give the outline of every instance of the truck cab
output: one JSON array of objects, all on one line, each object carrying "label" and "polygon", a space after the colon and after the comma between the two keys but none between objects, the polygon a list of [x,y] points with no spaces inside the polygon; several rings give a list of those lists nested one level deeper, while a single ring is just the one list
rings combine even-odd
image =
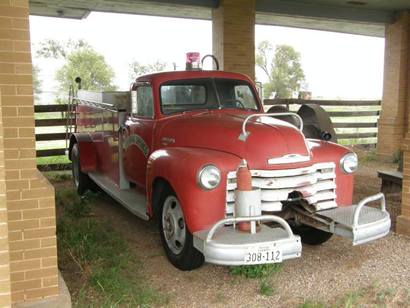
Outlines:
[{"label": "truck cab", "polygon": [[[70,138],[69,156],[73,165],[73,176],[77,191],[81,194],[96,184],[134,214],[145,220],[157,217],[162,244],[169,259],[178,269],[189,270],[199,267],[204,261],[224,265],[237,265],[272,263],[301,256],[302,242],[314,245],[323,244],[334,234],[351,239],[353,245],[363,244],[386,235],[390,228],[390,217],[386,210],[384,197],[381,193],[367,198],[352,206],[353,176],[358,164],[357,156],[349,149],[329,140],[329,133],[323,129],[322,119],[312,124],[305,112],[296,113],[284,112],[265,113],[255,85],[247,76],[237,73],[195,70],[152,74],[137,78],[128,92],[100,92],[78,91],[73,100],[76,112],[75,129]],[[380,208],[366,206],[371,201],[380,201]],[[324,112],[312,106],[310,110],[314,115]],[[312,135],[312,126],[318,133]]]}]

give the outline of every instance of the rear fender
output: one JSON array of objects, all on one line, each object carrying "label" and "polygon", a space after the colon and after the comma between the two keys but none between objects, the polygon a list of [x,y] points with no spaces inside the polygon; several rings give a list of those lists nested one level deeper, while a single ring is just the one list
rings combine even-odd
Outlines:
[{"label": "rear fender", "polygon": [[[156,151],[152,153],[148,161],[147,172],[147,184],[148,212],[151,217],[158,209],[158,205],[152,202],[153,186],[157,179],[167,182],[175,192],[181,204],[187,226],[191,233],[208,228],[219,220],[225,218],[226,189],[227,179],[227,173],[236,169],[240,161],[239,157],[223,152],[205,149],[193,148],[180,148],[176,147]],[[218,167],[221,171],[221,182],[215,189],[209,190],[205,190],[199,187],[197,178],[199,171],[204,165],[212,164]]]},{"label": "rear fender", "polygon": [[87,133],[74,133],[70,136],[69,153],[69,158],[71,161],[71,154],[73,146],[77,143],[79,148],[80,156],[80,165],[81,171],[85,173],[95,171],[97,168],[97,153],[93,142],[91,136]]}]

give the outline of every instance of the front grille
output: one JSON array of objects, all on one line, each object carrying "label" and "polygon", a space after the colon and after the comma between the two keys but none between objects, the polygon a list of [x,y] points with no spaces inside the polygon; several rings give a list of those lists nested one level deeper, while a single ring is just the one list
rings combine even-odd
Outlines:
[{"label": "front grille", "polygon": [[[305,200],[317,210],[321,210],[336,207],[335,176],[335,165],[332,161],[328,163],[318,163],[308,167],[294,169],[272,170],[251,170],[252,180],[252,185],[261,189],[262,211],[273,212],[282,210],[282,201],[286,201],[289,197],[289,194],[295,191],[300,192]],[[226,217],[232,217],[234,209],[234,191],[236,188],[236,171],[228,172],[227,181],[226,208]]]}]

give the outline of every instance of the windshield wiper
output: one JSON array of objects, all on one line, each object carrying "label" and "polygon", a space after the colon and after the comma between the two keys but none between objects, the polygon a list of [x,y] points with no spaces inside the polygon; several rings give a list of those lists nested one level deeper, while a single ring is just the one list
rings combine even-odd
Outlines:
[{"label": "windshield wiper", "polygon": [[213,87],[214,89],[215,94],[217,99],[218,105],[218,109],[223,109],[223,105],[222,105],[218,90],[217,89],[216,85],[215,78],[211,78]]}]

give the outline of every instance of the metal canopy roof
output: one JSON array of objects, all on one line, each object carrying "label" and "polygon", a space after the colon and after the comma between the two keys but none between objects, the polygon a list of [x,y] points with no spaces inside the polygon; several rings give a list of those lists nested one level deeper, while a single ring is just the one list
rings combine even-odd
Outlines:
[{"label": "metal canopy roof", "polygon": [[[404,0],[285,0],[256,0],[256,24],[264,24],[294,27],[341,32],[374,36],[384,36],[384,24],[393,21],[397,11],[410,10],[410,0]],[[149,1],[133,0],[30,0],[30,14],[35,15],[81,19],[86,18],[91,11],[137,14],[159,16],[210,20],[212,16],[212,8],[218,7],[220,0],[153,0]]]}]

